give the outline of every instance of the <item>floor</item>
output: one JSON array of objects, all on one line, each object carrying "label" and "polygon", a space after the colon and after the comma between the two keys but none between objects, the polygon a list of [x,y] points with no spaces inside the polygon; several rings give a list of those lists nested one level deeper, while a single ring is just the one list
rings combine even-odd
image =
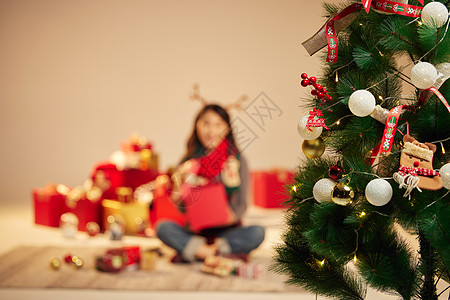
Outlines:
[{"label": "floor", "polygon": [[[49,289],[0,289],[0,299],[31,299],[35,300],[46,299],[62,299],[68,300],[77,299],[90,299],[107,298],[111,300],[126,298],[135,300],[146,299],[183,299],[208,300],[212,297],[216,300],[228,299],[232,298],[236,299],[287,300],[291,299],[300,300],[326,299],[307,293],[284,294],[274,293],[229,293],[191,292],[122,292],[102,290]],[[62,234],[58,229],[33,224],[33,213],[31,203],[0,203],[0,248],[0,255],[18,245],[40,245],[45,244],[69,246],[73,244],[100,245],[107,245],[112,242],[108,238],[89,239],[86,234],[80,233],[73,239],[64,238]],[[271,248],[280,241],[280,231],[283,225],[283,215],[281,209],[267,209],[251,206],[248,211],[244,223],[250,224],[263,224],[266,228],[266,239],[260,247],[264,249]],[[144,246],[160,242],[152,239],[126,236],[122,243],[137,244]],[[398,299],[395,297],[381,294],[369,289],[367,300],[381,300]],[[448,291],[439,298],[447,299]]]}]

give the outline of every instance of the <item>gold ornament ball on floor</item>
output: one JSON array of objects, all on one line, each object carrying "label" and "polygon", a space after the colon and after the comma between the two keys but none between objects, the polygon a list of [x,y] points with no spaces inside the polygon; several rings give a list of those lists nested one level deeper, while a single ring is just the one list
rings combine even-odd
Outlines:
[{"label": "gold ornament ball on floor", "polygon": [[50,267],[54,270],[59,270],[61,266],[61,261],[57,258],[52,258],[50,261]]},{"label": "gold ornament ball on floor", "polygon": [[325,149],[325,145],[322,138],[318,136],[318,138],[311,140],[304,140],[302,144],[302,150],[306,157],[313,159],[318,158],[324,153]]},{"label": "gold ornament ball on floor", "polygon": [[336,204],[343,206],[347,206],[351,204],[354,197],[354,192],[352,188],[346,184],[342,183],[337,183],[339,184],[336,184],[332,191],[331,195],[332,201]]}]

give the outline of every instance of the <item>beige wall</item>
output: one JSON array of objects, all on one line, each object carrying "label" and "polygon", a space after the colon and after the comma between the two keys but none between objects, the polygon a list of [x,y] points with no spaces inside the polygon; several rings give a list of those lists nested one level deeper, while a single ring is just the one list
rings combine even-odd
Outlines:
[{"label": "beige wall", "polygon": [[324,20],[320,1],[292,0],[204,0],[178,1],[128,0],[0,0],[0,99],[1,161],[0,187],[2,192],[1,201],[31,201],[30,191],[34,187],[44,185],[47,181],[76,185],[84,181],[95,163],[108,158],[131,133],[137,132],[150,139],[161,156],[160,163],[164,169],[177,162],[182,154],[187,136],[191,130],[193,117],[201,106],[187,99],[193,83],[198,82],[205,97],[224,104],[234,100],[245,92],[252,100],[263,91],[282,111],[282,116],[274,115],[261,129],[243,112],[231,114],[234,119],[238,118],[259,136],[244,150],[252,169],[270,168],[279,166],[294,168],[302,156],[300,148],[302,142],[296,131],[296,123],[304,113],[299,107],[301,100],[308,92],[298,84],[301,72],[319,76],[319,57],[309,57],[300,43],[318,30]]}]

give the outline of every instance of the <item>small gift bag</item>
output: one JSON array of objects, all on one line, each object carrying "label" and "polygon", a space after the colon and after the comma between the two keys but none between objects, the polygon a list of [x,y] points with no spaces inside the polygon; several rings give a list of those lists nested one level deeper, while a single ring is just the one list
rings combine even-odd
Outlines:
[{"label": "small gift bag", "polygon": [[117,216],[120,216],[125,223],[125,234],[134,235],[139,234],[143,234],[149,222],[149,205],[146,203],[135,202],[132,197],[133,189],[126,187],[122,187],[117,189],[118,200],[112,200],[106,199],[102,201],[103,213],[103,225],[106,230],[109,228],[109,219],[113,219]]}]

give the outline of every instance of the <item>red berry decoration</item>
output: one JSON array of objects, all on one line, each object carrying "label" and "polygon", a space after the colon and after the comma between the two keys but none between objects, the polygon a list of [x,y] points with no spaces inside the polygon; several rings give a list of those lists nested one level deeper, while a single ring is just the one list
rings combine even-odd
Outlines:
[{"label": "red berry decoration", "polygon": [[315,89],[310,91],[313,96],[317,96],[318,99],[323,99],[322,101],[326,103],[328,99],[328,101],[333,101],[332,97],[327,94],[327,90],[321,85],[316,83],[318,78],[314,77],[310,77],[309,79],[306,73],[302,73],[301,76],[302,79],[301,84],[303,87],[307,87],[308,85],[312,85]]},{"label": "red berry decoration", "polygon": [[66,255],[65,255],[64,259],[66,263],[72,263],[72,255],[68,254]]}]

